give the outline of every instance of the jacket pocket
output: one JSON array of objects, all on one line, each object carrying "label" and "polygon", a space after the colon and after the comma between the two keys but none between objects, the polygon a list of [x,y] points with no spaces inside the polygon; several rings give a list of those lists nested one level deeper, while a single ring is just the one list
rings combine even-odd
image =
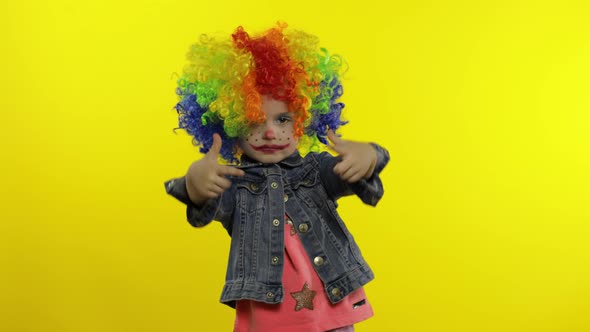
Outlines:
[{"label": "jacket pocket", "polygon": [[316,207],[320,207],[325,204],[325,197],[322,197],[321,191],[323,190],[320,182],[319,177],[317,172],[310,172],[306,174],[306,176],[302,177],[291,183],[292,188],[296,195],[300,197],[304,201],[307,206],[311,208]]},{"label": "jacket pocket", "polygon": [[258,182],[244,181],[237,184],[238,197],[239,197],[238,203],[240,208],[244,211],[250,213],[254,212],[263,208],[266,200],[266,182]]},{"label": "jacket pocket", "polygon": [[295,181],[291,184],[292,188],[295,190],[299,189],[301,187],[309,188],[313,188],[317,185],[319,185],[318,180],[319,182],[318,173],[313,172],[309,172],[306,176],[299,179]]}]

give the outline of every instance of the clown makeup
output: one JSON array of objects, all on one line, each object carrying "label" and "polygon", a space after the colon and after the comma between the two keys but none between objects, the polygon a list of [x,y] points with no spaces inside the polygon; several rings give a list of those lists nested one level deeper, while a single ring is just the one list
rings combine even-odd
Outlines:
[{"label": "clown makeup", "polygon": [[289,156],[297,149],[298,138],[294,138],[294,126],[293,115],[288,110],[287,104],[283,101],[277,100],[267,96],[262,96],[262,102],[261,109],[265,113],[266,117],[265,121],[252,127],[248,136],[244,137],[239,140],[239,145],[245,154],[251,158],[263,163],[277,163]]}]

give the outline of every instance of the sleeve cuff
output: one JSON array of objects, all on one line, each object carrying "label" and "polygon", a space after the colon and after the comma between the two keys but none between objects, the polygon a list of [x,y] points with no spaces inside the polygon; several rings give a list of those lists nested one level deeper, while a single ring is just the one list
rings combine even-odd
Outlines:
[{"label": "sleeve cuff", "polygon": [[214,219],[219,203],[219,198],[207,200],[203,206],[196,206],[190,199],[186,187],[186,181],[185,177],[180,177],[165,182],[165,188],[167,193],[186,205],[186,213],[188,222],[195,227],[201,227],[206,225]]}]

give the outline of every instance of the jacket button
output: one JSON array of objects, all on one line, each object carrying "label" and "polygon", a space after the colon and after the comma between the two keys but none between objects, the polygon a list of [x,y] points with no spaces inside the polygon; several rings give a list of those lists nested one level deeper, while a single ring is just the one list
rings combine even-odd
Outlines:
[{"label": "jacket button", "polygon": [[[301,233],[306,233],[308,230],[309,229],[308,224],[304,223],[303,223],[299,225],[298,228]],[[314,260],[315,262],[315,259]]]},{"label": "jacket button", "polygon": [[314,263],[316,266],[320,266],[324,264],[324,259],[320,256],[316,256],[314,259]]},{"label": "jacket button", "polygon": [[252,183],[250,185],[250,189],[255,191],[258,190],[258,186],[256,184]]},{"label": "jacket button", "polygon": [[286,193],[284,196],[284,202],[287,202],[288,200],[288,196]]},{"label": "jacket button", "polygon": [[273,265],[274,265],[278,264],[279,260],[280,259],[276,256],[273,256],[271,261]]},{"label": "jacket button", "polygon": [[271,186],[273,189],[277,189],[278,187],[278,183],[277,182],[273,182],[272,181]]},{"label": "jacket button", "polygon": [[279,226],[280,224],[280,220],[278,219],[274,219],[272,223],[273,223],[274,226]]},{"label": "jacket button", "polygon": [[271,292],[267,292],[266,296],[268,297],[266,298],[273,298],[274,296],[275,295]]},{"label": "jacket button", "polygon": [[340,297],[341,295],[341,291],[340,289],[336,287],[331,290],[331,294],[336,297]]}]

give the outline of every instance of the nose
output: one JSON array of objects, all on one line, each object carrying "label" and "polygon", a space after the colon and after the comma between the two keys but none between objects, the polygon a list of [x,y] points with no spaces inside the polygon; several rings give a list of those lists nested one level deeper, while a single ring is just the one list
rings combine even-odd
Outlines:
[{"label": "nose", "polygon": [[267,127],[263,133],[263,139],[265,139],[270,140],[275,139],[275,134],[273,129],[269,127]]}]

